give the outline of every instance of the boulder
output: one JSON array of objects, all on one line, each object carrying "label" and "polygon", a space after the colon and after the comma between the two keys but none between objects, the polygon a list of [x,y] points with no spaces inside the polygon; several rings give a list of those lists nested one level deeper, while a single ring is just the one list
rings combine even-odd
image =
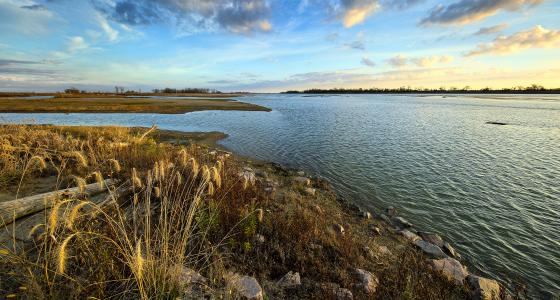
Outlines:
[{"label": "boulder", "polygon": [[240,275],[239,274],[227,273],[226,278],[227,286],[229,290],[242,299],[251,300],[261,300],[264,298],[262,289],[260,285],[257,280],[253,277]]},{"label": "boulder", "polygon": [[379,283],[379,281],[377,277],[371,273],[365,270],[357,268],[358,269],[355,269],[358,281],[356,285],[357,288],[361,290],[366,294],[370,295],[375,293],[376,290]]},{"label": "boulder", "polygon": [[418,235],[410,231],[405,229],[406,230],[403,230],[399,231],[399,234],[403,235],[406,239],[412,242],[414,242],[421,239]]},{"label": "boulder", "polygon": [[290,271],[281,278],[278,282],[279,285],[285,287],[292,287],[301,285],[301,280],[300,275],[298,272],[294,272]]},{"label": "boulder", "polygon": [[405,219],[401,217],[395,217],[391,218],[391,220],[395,225],[401,228],[411,228],[412,226],[412,224]]},{"label": "boulder", "polygon": [[444,258],[448,256],[443,252],[441,248],[435,245],[424,240],[418,240],[413,243],[431,258]]},{"label": "boulder", "polygon": [[449,244],[450,243],[444,242],[442,249],[446,254],[454,258],[460,259],[461,255]]},{"label": "boulder", "polygon": [[294,177],[293,180],[296,184],[300,184],[306,186],[310,185],[311,184],[311,180],[309,178],[305,177],[297,176],[299,177]]},{"label": "boulder", "polygon": [[432,260],[430,262],[432,267],[437,271],[441,272],[445,277],[459,285],[463,285],[464,279],[468,276],[468,272],[464,266],[462,266],[460,262],[455,259],[451,258],[442,258],[444,259]]},{"label": "boulder", "polygon": [[316,193],[316,189],[315,188],[307,187],[304,190],[305,194],[312,196],[315,196]]},{"label": "boulder", "polygon": [[500,300],[500,286],[498,282],[494,280],[481,277],[473,275],[469,275],[467,279],[468,283],[472,290],[473,299],[482,300]]},{"label": "boulder", "polygon": [[441,248],[442,247],[444,246],[444,242],[442,238],[438,234],[426,232],[418,232],[418,235],[425,241],[435,245]]}]

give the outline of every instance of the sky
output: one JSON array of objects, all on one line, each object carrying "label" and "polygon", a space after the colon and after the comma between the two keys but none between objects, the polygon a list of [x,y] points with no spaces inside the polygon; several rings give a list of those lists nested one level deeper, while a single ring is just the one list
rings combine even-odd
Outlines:
[{"label": "sky", "polygon": [[498,88],[539,84],[549,88],[560,87],[560,0],[453,0],[443,1],[421,0],[0,0],[0,91],[59,91],[72,86],[87,90],[114,90],[114,86],[145,91],[155,88],[213,88],[223,91],[277,92],[286,90],[316,88],[395,88],[404,86],[434,88],[445,87]]}]

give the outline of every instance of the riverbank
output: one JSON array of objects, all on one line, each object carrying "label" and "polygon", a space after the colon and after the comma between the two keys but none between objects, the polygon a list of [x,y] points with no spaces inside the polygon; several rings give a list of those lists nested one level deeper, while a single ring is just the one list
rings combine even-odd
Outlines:
[{"label": "riverbank", "polygon": [[[2,266],[0,290],[3,294],[29,297],[65,295],[105,297],[117,294],[130,298],[216,297],[237,295],[255,299],[313,299],[319,297],[338,299],[463,299],[474,296],[477,291],[504,293],[495,282],[471,276],[454,256],[452,247],[435,235],[418,233],[393,208],[383,212],[367,212],[338,198],[326,182],[297,170],[290,170],[274,164],[251,161],[213,147],[211,142],[201,145],[196,142],[216,140],[220,134],[194,134],[136,128],[8,125],[0,127],[2,146],[2,179],[5,186],[26,185],[40,178],[57,177],[55,189],[73,186],[81,177],[85,184],[99,182],[101,177],[119,182],[119,189],[107,189],[103,196],[79,195],[58,199],[50,211],[35,217],[41,228],[27,225],[34,232],[19,232],[16,247],[3,248],[0,257]],[[98,205],[95,199],[108,197],[117,205]],[[103,213],[90,216],[87,205]],[[37,249],[38,244],[48,251],[43,255]],[[118,280],[124,284],[105,284],[110,280]],[[128,193],[116,192],[128,186]]]},{"label": "riverbank", "polygon": [[271,111],[268,108],[257,105],[242,102],[226,98],[214,98],[206,97],[194,99],[188,98],[142,98],[114,97],[77,97],[74,94],[70,97],[66,97],[43,99],[23,99],[16,97],[0,97],[0,112],[5,113],[149,113],[172,114],[181,114],[194,111],[217,110],[258,111]]}]

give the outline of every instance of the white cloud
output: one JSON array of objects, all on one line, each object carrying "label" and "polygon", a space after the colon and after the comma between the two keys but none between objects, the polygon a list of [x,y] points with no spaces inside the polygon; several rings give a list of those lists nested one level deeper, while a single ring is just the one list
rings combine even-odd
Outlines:
[{"label": "white cloud", "polygon": [[474,49],[467,53],[466,56],[472,56],[488,54],[500,54],[502,55],[521,51],[522,50],[532,48],[560,47],[560,30],[553,30],[547,29],[539,25],[538,25],[530,29],[507,36],[498,36],[493,42],[480,44]]},{"label": "white cloud", "polygon": [[75,36],[75,37],[70,38],[67,47],[68,52],[73,53],[79,51],[84,50],[89,48],[89,46],[86,42],[83,37],[79,36]]},{"label": "white cloud", "polygon": [[400,54],[391,58],[387,61],[390,65],[394,67],[401,68],[406,66],[410,64],[413,64],[419,67],[424,68],[429,68],[433,67],[438,64],[449,64],[454,60],[454,56],[444,55],[422,56],[409,58],[406,56]]},{"label": "white cloud", "polygon": [[96,18],[100,26],[107,36],[108,39],[113,42],[117,40],[119,36],[119,32],[116,29],[112,28],[106,18],[99,14],[97,14]]}]

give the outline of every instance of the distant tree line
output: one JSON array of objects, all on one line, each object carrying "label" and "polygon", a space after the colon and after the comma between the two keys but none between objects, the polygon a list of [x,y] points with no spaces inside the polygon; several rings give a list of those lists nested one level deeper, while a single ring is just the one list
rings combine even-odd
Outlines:
[{"label": "distant tree line", "polygon": [[209,93],[218,94],[222,92],[220,91],[215,89],[201,88],[189,88],[179,89],[169,88],[166,88],[162,89],[153,89],[152,91],[157,94],[161,93],[165,94],[180,93],[196,93],[209,94]]},{"label": "distant tree line", "polygon": [[413,88],[409,87],[391,88],[375,88],[375,87],[367,89],[360,88],[354,89],[337,88],[327,89],[310,89],[302,91],[293,90],[284,92],[286,94],[389,94],[393,93],[398,94],[407,94],[438,93],[461,94],[477,94],[481,93],[494,94],[513,94],[517,93],[534,94],[556,94],[560,93],[560,88],[547,89],[537,83],[526,87],[522,86],[518,86],[510,88],[494,89],[488,87],[480,89],[473,89],[469,86],[467,86],[460,88],[453,87],[449,88],[442,87],[438,88]]}]

